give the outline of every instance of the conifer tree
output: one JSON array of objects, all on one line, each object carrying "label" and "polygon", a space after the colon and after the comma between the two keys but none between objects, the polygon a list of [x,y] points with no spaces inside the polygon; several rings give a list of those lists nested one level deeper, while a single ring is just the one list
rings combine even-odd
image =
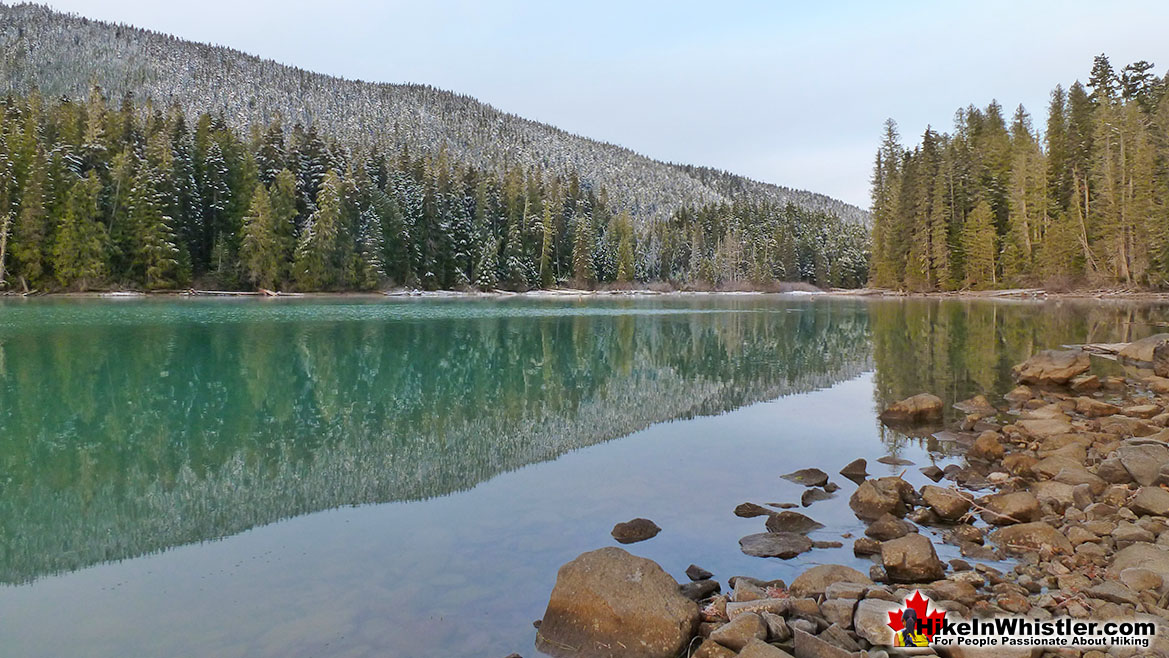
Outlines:
[{"label": "conifer tree", "polygon": [[259,288],[274,288],[280,275],[283,252],[275,213],[272,206],[269,194],[263,184],[257,184],[253,195],[249,212],[243,221],[242,236],[240,247],[241,271],[248,282]]},{"label": "conifer tree", "polygon": [[57,229],[52,251],[52,264],[56,279],[60,285],[84,290],[100,283],[106,272],[105,264],[103,259],[106,241],[105,227],[98,220],[98,198],[100,182],[95,172],[91,172],[88,177],[73,184]]},{"label": "conifer tree", "polygon": [[980,200],[968,217],[962,231],[962,244],[965,258],[966,286],[975,288],[988,287],[996,284],[995,240],[994,219],[990,204],[985,200]]},{"label": "conifer tree", "polygon": [[316,209],[310,217],[301,236],[294,260],[294,274],[297,285],[304,290],[326,290],[335,288],[342,280],[342,256],[340,244],[343,216],[343,194],[341,178],[335,170],[329,170],[322,181],[315,205]]},{"label": "conifer tree", "polygon": [[592,217],[582,213],[575,216],[573,220],[574,229],[573,266],[573,273],[578,285],[591,286],[596,280],[596,272],[594,262],[594,252],[596,241],[592,223]]}]

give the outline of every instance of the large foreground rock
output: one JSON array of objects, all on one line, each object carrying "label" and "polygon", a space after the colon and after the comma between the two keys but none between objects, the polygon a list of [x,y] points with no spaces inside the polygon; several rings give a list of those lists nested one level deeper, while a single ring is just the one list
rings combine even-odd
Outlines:
[{"label": "large foreground rock", "polygon": [[881,559],[887,575],[891,581],[911,583],[939,580],[944,576],[944,566],[938,558],[931,541],[925,536],[918,534],[910,534],[903,537],[884,542],[881,546]]},{"label": "large foreground rock", "polygon": [[926,393],[921,393],[895,403],[880,414],[880,419],[887,423],[914,423],[941,420],[943,413],[943,401],[937,396]]},{"label": "large foreground rock", "polygon": [[823,595],[828,587],[834,583],[852,583],[864,585],[873,585],[872,581],[864,574],[847,566],[830,564],[814,566],[806,570],[791,583],[789,590],[792,596],[799,598],[817,598]]},{"label": "large foreground rock", "polygon": [[1162,343],[1169,340],[1169,334],[1160,333],[1130,343],[1118,352],[1119,359],[1141,365],[1154,365],[1156,348]]},{"label": "large foreground rock", "polygon": [[554,656],[578,656],[654,658],[671,658],[681,652],[695,632],[699,621],[698,605],[682,595],[675,580],[653,561],[634,556],[619,548],[609,547],[583,554],[561,567],[537,636],[536,649]]},{"label": "large foreground rock", "polygon": [[1074,377],[1087,371],[1090,367],[1089,355],[1081,350],[1046,350],[1040,352],[1021,364],[1014,366],[1012,373],[1017,382],[1022,384],[1063,385]]}]

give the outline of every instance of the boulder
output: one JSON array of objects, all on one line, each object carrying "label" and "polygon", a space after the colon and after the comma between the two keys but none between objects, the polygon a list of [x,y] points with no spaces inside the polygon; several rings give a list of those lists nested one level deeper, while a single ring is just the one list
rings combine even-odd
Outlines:
[{"label": "boulder", "polygon": [[857,459],[845,466],[839,473],[843,476],[855,482],[863,482],[868,476],[866,459]]},{"label": "boulder", "polygon": [[1003,527],[990,534],[991,540],[1009,552],[1020,552],[1049,550],[1054,553],[1071,554],[1074,550],[1068,539],[1050,524],[1039,521]]},{"label": "boulder", "polygon": [[968,414],[976,414],[982,416],[992,416],[997,414],[997,410],[984,395],[977,395],[969,399],[952,405],[957,409]]},{"label": "boulder", "polygon": [[968,511],[971,505],[969,500],[961,495],[955,490],[931,485],[927,485],[922,488],[922,498],[926,505],[942,520],[953,522],[963,517]]},{"label": "boulder", "polygon": [[753,613],[745,613],[737,616],[728,623],[714,630],[710,635],[710,639],[725,647],[738,651],[742,649],[753,639],[765,640],[767,636],[767,627],[760,615]]},{"label": "boulder", "polygon": [[1002,444],[999,433],[992,431],[985,431],[980,434],[974,442],[967,454],[967,458],[977,459],[989,462],[993,462],[1003,458],[1005,450]]},{"label": "boulder", "polygon": [[868,526],[865,531],[865,535],[879,541],[885,541],[902,537],[912,532],[916,532],[917,528],[911,523],[887,513],[883,515]]},{"label": "boulder", "polygon": [[1073,485],[1050,480],[1033,483],[1030,490],[1041,504],[1048,504],[1054,509],[1061,512],[1068,507],[1075,504],[1074,489]]},{"label": "boulder", "polygon": [[1108,416],[1119,413],[1121,409],[1116,405],[1104,402],[1090,397],[1083,396],[1076,399],[1076,411],[1090,418],[1094,418]]},{"label": "boulder", "polygon": [[1169,579],[1169,550],[1150,543],[1136,543],[1118,551],[1115,555],[1109,568],[1110,573],[1114,576],[1118,576],[1128,569],[1139,568],[1158,575],[1165,579]]},{"label": "boulder", "polygon": [[810,550],[813,545],[811,540],[802,534],[787,532],[780,533],[770,532],[749,535],[740,539],[740,546],[743,553],[758,557],[775,557],[783,559],[789,559]]},{"label": "boulder", "polygon": [[1120,411],[1123,415],[1142,419],[1146,420],[1151,419],[1157,416],[1162,412],[1162,408],[1158,405],[1154,404],[1138,404],[1125,407]]},{"label": "boulder", "polygon": [[1021,384],[1064,385],[1073,378],[1086,372],[1090,367],[1089,355],[1081,350],[1046,350],[1040,352],[1012,369],[1012,373],[1016,381]]},{"label": "boulder", "polygon": [[887,423],[916,423],[941,420],[943,413],[943,401],[937,396],[926,393],[921,393],[895,403],[890,406],[880,414],[880,419]]},{"label": "boulder", "polygon": [[1152,355],[1152,368],[1156,376],[1161,377],[1169,377],[1169,342],[1163,341],[1155,346]]},{"label": "boulder", "polygon": [[983,501],[984,508],[981,512],[982,519],[992,525],[1008,525],[1018,523],[1028,523],[1038,520],[1041,516],[1040,506],[1036,496],[1029,492],[1022,492],[1003,493],[990,496]]},{"label": "boulder", "polygon": [[938,580],[944,576],[944,566],[938,558],[931,541],[926,537],[915,533],[883,543],[881,547],[881,560],[889,580],[893,582],[922,582]]},{"label": "boulder", "polygon": [[695,564],[691,564],[685,571],[687,577],[694,581],[699,581],[713,578],[713,573]]},{"label": "boulder", "polygon": [[1145,437],[1156,433],[1159,429],[1140,420],[1121,415],[1114,415],[1099,419],[1101,432],[1118,435],[1125,437]]},{"label": "boulder", "polygon": [[885,477],[863,482],[850,498],[849,505],[859,519],[873,521],[888,513],[903,517],[908,511],[907,503],[911,502],[915,494],[912,485],[899,477]]},{"label": "boulder", "polygon": [[1065,415],[1057,417],[1041,418],[1021,420],[1016,423],[1016,427],[1029,437],[1036,439],[1043,439],[1057,435],[1070,433],[1074,429]]},{"label": "boulder", "polygon": [[1128,507],[1139,516],[1169,516],[1169,492],[1159,487],[1146,486],[1140,489],[1129,503]]},{"label": "boulder", "polygon": [[821,487],[828,483],[828,475],[822,470],[815,468],[805,468],[780,476],[784,479],[810,487]]},{"label": "boulder", "polygon": [[793,628],[795,638],[794,649],[796,658],[848,658],[853,656],[868,657],[865,652],[852,652],[841,648],[818,637],[797,628]]},{"label": "boulder", "polygon": [[1162,333],[1153,335],[1130,343],[1118,351],[1118,356],[1121,360],[1140,365],[1153,365],[1155,357],[1156,348],[1164,342],[1169,340],[1169,334]]},{"label": "boulder", "polygon": [[705,639],[693,653],[691,658],[735,658],[738,654],[734,651],[723,646],[709,639]]},{"label": "boulder", "polygon": [[772,515],[768,518],[765,525],[769,532],[778,533],[794,533],[805,534],[813,530],[823,528],[824,525],[800,513],[792,511],[784,511]]},{"label": "boulder", "polygon": [[1159,484],[1160,474],[1162,466],[1169,463],[1169,448],[1163,445],[1126,443],[1117,449],[1117,458],[1135,481],[1144,486]]},{"label": "boulder", "polygon": [[561,567],[537,635],[536,649],[554,656],[567,655],[562,647],[575,647],[597,657],[671,658],[684,650],[697,628],[699,621],[698,605],[680,593],[678,583],[653,561],[632,555],[620,548],[609,547],[585,553]]},{"label": "boulder", "polygon": [[643,518],[636,518],[630,521],[616,524],[611,533],[614,539],[623,544],[635,543],[649,539],[657,535],[662,529],[650,520]]},{"label": "boulder", "polygon": [[893,634],[888,625],[889,620],[888,612],[899,609],[899,604],[888,601],[870,598],[859,602],[854,613],[854,631],[873,645],[891,645],[893,641]]},{"label": "boulder", "polygon": [[789,589],[791,596],[799,598],[817,598],[825,593],[828,586],[834,583],[844,582],[865,585],[873,585],[873,583],[867,576],[856,570],[846,566],[829,564],[815,566],[806,570],[792,582]]}]

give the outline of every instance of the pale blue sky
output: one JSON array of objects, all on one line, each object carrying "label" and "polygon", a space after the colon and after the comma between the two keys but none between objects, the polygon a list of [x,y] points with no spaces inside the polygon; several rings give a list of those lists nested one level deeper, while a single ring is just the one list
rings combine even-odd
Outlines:
[{"label": "pale blue sky", "polygon": [[1009,111],[1022,101],[1041,127],[1051,87],[1087,78],[1093,55],[1106,51],[1117,68],[1141,58],[1153,61],[1160,76],[1169,62],[1169,2],[986,1],[972,2],[613,2],[494,1],[211,0],[189,3],[152,0],[50,0],[55,8],[224,45],[314,71],[374,81],[424,83],[474,96],[501,109],[633,149],[658,159],[714,166],[767,181],[820,192],[868,207],[868,176],[884,118],[895,117],[908,143],[930,125],[949,131],[956,107],[998,99]]}]

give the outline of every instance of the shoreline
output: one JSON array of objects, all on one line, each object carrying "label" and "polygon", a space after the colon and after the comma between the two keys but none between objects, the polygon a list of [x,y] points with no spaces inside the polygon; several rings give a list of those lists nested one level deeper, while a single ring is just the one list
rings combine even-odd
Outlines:
[{"label": "shoreline", "polygon": [[[952,405],[963,415],[956,423],[942,424],[944,401],[925,392],[894,404],[880,414],[883,424],[938,437],[944,434],[964,448],[964,463],[919,469],[935,484],[916,489],[899,475],[869,478],[864,460],[856,460],[839,472],[854,484],[848,504],[866,528],[854,544],[854,554],[874,561],[867,575],[842,564],[807,566],[792,582],[715,574],[692,564],[685,572],[691,582],[679,584],[656,563],[614,547],[588,552],[561,567],[544,618],[537,623],[537,648],[554,656],[618,656],[599,648],[653,636],[659,643],[641,655],[666,657],[681,654],[697,658],[803,658],[908,655],[1027,657],[1169,656],[1169,333],[1129,343],[1107,346],[1125,367],[1124,376],[1093,374],[1092,345],[1039,352],[1011,370],[1016,387],[993,403],[982,394]],[[1069,624],[1091,621],[1159,624],[1154,636],[1135,631],[1148,645],[1134,644],[1116,631],[1104,647],[1082,638],[1079,644],[942,646],[905,651],[894,646],[892,621],[919,593],[927,598],[918,613],[945,611],[947,621],[958,623],[1006,617]],[[766,517],[766,530],[740,539],[742,552],[767,559],[790,559],[819,547],[805,535],[821,525],[799,513],[745,502],[733,511],[738,517]],[[624,545],[653,537],[659,528],[644,518],[616,525],[612,536]],[[824,470],[809,467],[782,477],[805,485],[805,495],[820,496],[832,483]],[[943,562],[934,547],[943,543],[960,548],[961,558]],[[605,619],[605,605],[630,611],[619,620]],[[594,646],[596,652],[561,652],[565,646]],[[623,608],[608,596],[636,602]]]}]

